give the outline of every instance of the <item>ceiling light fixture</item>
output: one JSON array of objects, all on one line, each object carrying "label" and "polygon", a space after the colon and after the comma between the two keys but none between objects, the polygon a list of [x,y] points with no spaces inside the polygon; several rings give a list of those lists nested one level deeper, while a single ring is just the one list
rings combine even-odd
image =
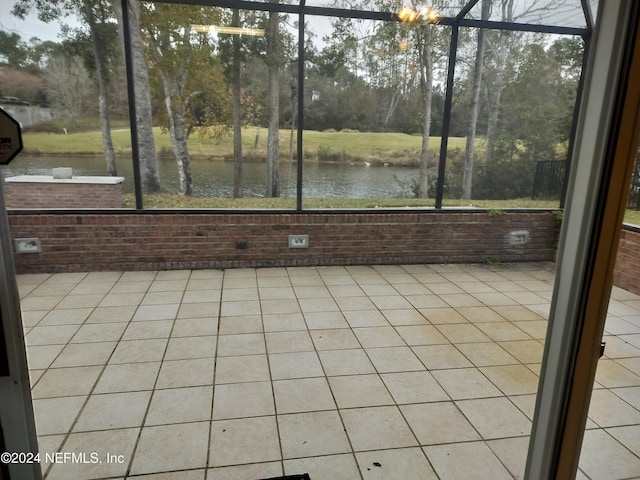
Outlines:
[{"label": "ceiling light fixture", "polygon": [[195,31],[203,33],[233,34],[237,35],[264,36],[265,31],[262,29],[258,29],[238,27],[233,27],[210,25],[192,25],[192,27]]},{"label": "ceiling light fixture", "polygon": [[421,5],[421,6],[414,8],[403,6],[397,14],[398,19],[402,22],[409,23],[422,23],[437,24],[440,20],[439,12],[426,5]]}]

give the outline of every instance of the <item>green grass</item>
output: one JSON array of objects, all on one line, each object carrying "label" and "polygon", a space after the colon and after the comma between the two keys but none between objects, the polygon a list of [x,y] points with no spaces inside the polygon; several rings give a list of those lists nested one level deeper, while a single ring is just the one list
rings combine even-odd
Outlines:
[{"label": "green grass", "polygon": [[[190,197],[168,193],[153,195],[144,195],[144,208],[158,208],[249,209],[292,209],[296,207],[296,198],[242,198],[236,199],[228,198]],[[434,207],[435,203],[434,199],[398,198],[367,199],[329,198],[304,198],[302,207],[306,209],[327,208],[356,209],[381,208],[411,208]],[[444,207],[461,207],[487,209],[494,211],[507,208],[524,208],[553,209],[557,208],[557,202],[549,201],[539,201],[527,199],[518,199],[503,201],[494,200],[474,201],[468,201],[456,199],[446,199],[442,202]],[[133,194],[125,194],[124,199],[124,206],[128,208],[135,206],[135,199]]]},{"label": "green grass", "polygon": [[[103,155],[104,151],[100,131],[93,130],[73,133],[71,130],[69,134],[59,133],[35,132],[22,134],[24,147],[23,153],[28,154],[69,155]],[[117,154],[130,154],[131,150],[131,146],[130,135],[128,131],[120,130],[112,132],[112,140]]]},{"label": "green grass", "polygon": [[[417,164],[421,143],[421,136],[395,133],[304,131],[305,160],[317,159],[319,149],[344,161],[358,160],[399,164]],[[31,154],[64,155],[103,155],[101,134],[96,123],[86,120],[82,122],[84,129],[77,130],[61,121],[41,127],[40,131],[27,131],[23,133],[24,153]],[[295,209],[295,199],[230,199],[186,197],[178,195],[164,194],[147,198],[144,206],[151,208],[245,208],[253,209],[272,208]],[[384,207],[434,207],[434,200],[412,199],[304,199],[302,208],[350,208],[354,209]],[[195,157],[232,158],[233,151],[231,131],[217,138],[196,132],[189,139],[190,154]],[[528,199],[502,200],[498,201],[478,200],[467,201],[444,199],[444,207],[462,207],[467,206],[488,209],[492,211],[507,208],[542,208],[557,209],[558,202],[533,201]],[[264,157],[266,150],[267,128],[248,127],[243,130],[243,151],[247,158]],[[114,123],[112,138],[116,155],[131,155],[131,139],[128,124],[121,120]],[[161,154],[171,155],[172,151],[169,135],[155,127],[154,132],[157,151]],[[283,158],[288,158],[290,131],[280,130],[280,153]],[[625,222],[640,226],[640,211],[626,211]],[[449,149],[464,149],[465,141],[464,137],[451,137],[449,141]],[[439,151],[441,138],[431,136],[429,148],[433,152]],[[132,196],[125,196],[126,206],[136,205]],[[68,135],[63,133],[62,128],[67,128]]]},{"label": "green grass", "polygon": [[[340,154],[345,158],[375,162],[384,162],[409,164],[418,162],[422,137],[397,133],[345,132],[328,132],[304,131],[304,152],[305,160],[317,160],[318,150]],[[67,128],[67,134],[57,127],[52,131],[27,132],[23,134],[24,154],[72,155],[100,155],[104,153],[100,130],[85,130],[75,131],[71,128]],[[218,137],[195,131],[188,140],[190,154],[195,157],[231,158],[233,154],[232,133],[230,132]],[[265,156],[267,144],[267,129],[254,127],[243,128],[243,152],[248,158]],[[131,151],[130,131],[127,127],[112,130],[112,141],[117,155],[130,155]],[[154,133],[157,152],[161,155],[172,155],[172,150],[169,135],[156,126]],[[280,130],[280,153],[283,158],[289,158],[290,131]],[[449,149],[464,148],[464,138],[455,137],[449,139]],[[437,152],[440,147],[440,137],[430,137],[430,151]]]},{"label": "green grass", "polygon": [[[101,126],[99,117],[95,116],[88,117],[68,118],[61,118],[31,126],[23,127],[22,134],[28,134],[40,132],[47,133],[63,133],[66,128],[68,132],[93,131],[100,131]],[[109,120],[111,128],[115,130],[129,127],[129,120],[125,117],[115,115],[111,115]]]},{"label": "green grass", "polygon": [[640,226],[640,211],[626,210],[624,220],[627,223],[634,225]]},{"label": "green grass", "polygon": [[[145,195],[143,201],[145,208],[176,209],[296,209],[296,198],[237,198],[190,197],[169,193],[163,193],[155,195]],[[320,209],[327,208],[350,209],[402,208],[432,208],[436,205],[434,199],[398,198],[367,199],[329,198],[304,198],[303,203],[303,209]],[[541,209],[558,210],[558,201],[551,201],[533,200],[527,198],[504,200],[479,200],[443,199],[443,208],[475,208],[487,210],[491,216],[497,215],[502,209]],[[640,211],[627,210],[625,216],[625,222],[634,225],[640,225]],[[123,207],[128,208],[135,208],[135,198],[133,194],[124,194],[123,199]]]},{"label": "green grass", "polygon": [[[327,132],[307,131],[304,137],[304,145],[306,150],[315,150],[321,145],[326,145],[336,151],[346,151],[358,154],[364,154],[374,152],[420,151],[422,140],[421,136],[398,133],[347,132]],[[448,147],[452,149],[465,147],[465,137],[450,137]],[[430,137],[429,149],[435,151],[439,151],[441,142],[440,137]]]}]

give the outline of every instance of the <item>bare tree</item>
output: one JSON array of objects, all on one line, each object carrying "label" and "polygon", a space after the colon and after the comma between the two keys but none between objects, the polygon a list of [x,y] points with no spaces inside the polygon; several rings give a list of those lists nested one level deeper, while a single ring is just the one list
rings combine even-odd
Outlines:
[{"label": "bare tree", "polygon": [[[159,193],[161,189],[153,128],[153,123],[148,70],[145,58],[140,29],[140,3],[134,0],[128,2],[128,13],[130,25],[132,59],[133,67],[133,77],[136,108],[135,112],[138,135],[138,146],[142,179],[143,193]],[[120,29],[121,37],[124,38],[122,3],[121,0],[114,0],[114,8]]]},{"label": "bare tree", "polygon": [[[197,126],[201,131],[222,133],[226,130],[227,118],[229,110],[227,106],[228,91],[223,79],[221,66],[214,56],[214,49],[210,37],[196,33],[201,31],[200,25],[211,25],[219,22],[219,10],[210,8],[185,5],[160,4],[143,11],[142,25],[145,33],[144,40],[148,42],[148,52],[152,71],[160,77],[166,113],[166,119],[158,115],[159,119],[166,121],[177,164],[180,181],[180,195],[193,195],[193,177],[191,171],[191,161],[187,142],[189,133]],[[192,103],[200,99],[204,113],[196,113],[191,107]],[[209,103],[216,99],[215,105]]]},{"label": "bare tree", "polygon": [[150,55],[153,60],[154,65],[158,68],[164,92],[164,100],[169,126],[169,134],[177,163],[180,182],[180,195],[193,195],[193,180],[187,143],[187,133],[185,120],[186,102],[188,101],[185,97],[185,85],[187,78],[187,73],[184,64],[173,64],[176,43],[180,48],[181,55],[186,57],[190,54],[186,51],[191,48],[189,40],[191,29],[188,24],[181,32],[174,32],[161,28],[157,30],[152,27],[146,28],[150,41]]},{"label": "bare tree", "polygon": [[[511,50],[516,47],[513,31],[501,30],[498,35],[498,39],[489,48],[489,58],[492,64],[493,78],[492,82],[486,82],[486,88],[487,106],[489,111],[486,138],[486,152],[485,161],[488,165],[494,160],[496,140],[496,135],[499,117],[502,93],[504,89],[507,72],[507,61]],[[526,21],[538,21],[551,12],[558,17],[575,13],[576,6],[562,0],[535,0],[528,4],[524,9],[516,10],[517,7],[523,7],[512,0],[490,0],[499,4],[500,12],[500,18],[501,22]]]},{"label": "bare tree", "polygon": [[[243,196],[243,185],[244,181],[243,168],[242,135],[242,116],[241,93],[241,41],[239,35],[234,35],[232,39],[232,85],[233,107],[233,144],[234,166],[234,183],[233,192],[234,198],[239,198]],[[232,15],[232,21],[231,25],[234,27],[240,27],[240,13],[238,9],[234,9]]]},{"label": "bare tree", "polygon": [[[477,45],[473,72],[472,89],[469,110],[463,180],[463,188],[462,198],[471,200],[472,192],[473,164],[474,164],[476,127],[480,108],[480,97],[482,82],[486,40],[486,33],[485,29],[478,29],[477,36]],[[486,20],[490,16],[492,0],[482,0],[481,11],[481,19]]]},{"label": "bare tree", "polygon": [[280,69],[282,53],[280,45],[279,16],[278,12],[270,11],[268,15],[266,32],[267,48],[265,60],[268,68],[269,83],[270,107],[267,147],[267,159],[266,188],[265,197],[280,197],[279,168],[279,114],[280,92]]},{"label": "bare tree", "polygon": [[486,94],[489,113],[487,125],[485,162],[490,163],[494,160],[496,135],[502,92],[504,88],[504,84],[506,69],[506,63],[508,55],[510,31],[501,31],[499,34],[499,40],[492,53],[495,64],[495,71],[492,83],[486,85]]},{"label": "bare tree", "polygon": [[40,73],[31,72],[11,66],[3,66],[0,70],[0,91],[2,95],[19,97],[23,99],[32,100],[37,98],[38,93],[46,90],[46,84],[44,76]]},{"label": "bare tree", "polygon": [[77,126],[77,119],[87,112],[96,92],[95,85],[81,59],[77,57],[58,56],[50,59],[45,75],[50,95],[54,105],[64,112]]},{"label": "bare tree", "polygon": [[429,142],[431,122],[432,93],[433,89],[433,58],[432,25],[422,25],[416,31],[416,37],[418,48],[420,71],[420,83],[423,106],[422,110],[424,117],[423,121],[422,138],[420,160],[420,168],[417,193],[420,198],[428,198],[429,182],[428,170],[429,148]]},{"label": "bare tree", "polygon": [[109,83],[107,61],[105,54],[107,46],[99,27],[104,26],[104,20],[110,16],[111,10],[108,4],[103,1],[77,0],[53,0],[46,2],[39,0],[18,0],[13,7],[13,13],[23,19],[32,7],[36,8],[40,19],[47,22],[60,19],[72,12],[77,13],[79,18],[86,23],[89,28],[89,32],[95,65],[95,70],[98,88],[98,107],[100,119],[102,137],[106,163],[107,174],[113,176],[117,175],[115,159],[115,154],[112,141],[109,117],[109,100],[108,87]]},{"label": "bare tree", "polygon": [[[111,136],[111,130],[109,116],[109,103],[107,64],[105,53],[106,47],[102,37],[99,32],[94,9],[93,2],[87,0],[83,0],[83,9],[84,16],[89,26],[92,47],[95,63],[96,73],[96,77],[98,85],[98,105],[102,138],[106,164],[107,174],[111,176],[116,176],[117,172],[115,158],[115,153]],[[101,3],[97,3],[96,7],[101,8]]]},{"label": "bare tree", "polygon": [[414,35],[419,71],[419,80],[422,105],[421,111],[423,118],[419,175],[416,190],[417,196],[421,198],[428,198],[429,192],[429,139],[430,135],[434,69],[434,48],[437,44],[438,39],[432,23],[437,22],[437,11],[430,9],[426,9],[421,6],[414,5],[413,9],[403,8],[399,14],[400,19],[415,24]]}]

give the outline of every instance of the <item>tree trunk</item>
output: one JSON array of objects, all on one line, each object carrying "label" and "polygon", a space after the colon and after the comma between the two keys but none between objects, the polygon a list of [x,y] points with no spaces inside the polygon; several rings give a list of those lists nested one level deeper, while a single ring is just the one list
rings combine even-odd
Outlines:
[{"label": "tree trunk", "polygon": [[293,84],[291,86],[291,110],[292,114],[289,144],[289,160],[287,178],[287,196],[290,195],[291,189],[291,180],[292,168],[294,160],[295,132],[297,124],[297,86]]},{"label": "tree trunk", "polygon": [[169,121],[169,129],[170,137],[176,160],[178,167],[180,186],[180,195],[193,196],[193,181],[188,150],[184,114],[184,109],[179,98],[174,98],[166,92],[173,90],[170,84],[170,79],[166,80],[163,75],[163,81],[165,92],[165,104]]},{"label": "tree trunk", "polygon": [[[489,164],[494,161],[496,135],[501,97],[502,91],[504,87],[504,82],[506,63],[509,47],[509,42],[510,32],[506,31],[501,31],[497,48],[495,49],[496,77],[492,88],[488,88],[488,97],[489,115],[487,129],[485,162]],[[513,6],[514,0],[500,0],[502,21],[507,22],[513,21]]]},{"label": "tree trunk", "polygon": [[417,193],[419,198],[428,198],[429,184],[428,172],[429,144],[433,82],[432,34],[430,25],[425,25],[420,29],[419,36],[420,76],[421,89],[423,104],[423,111],[424,119],[423,124],[419,179]]},{"label": "tree trunk", "polygon": [[267,150],[267,162],[266,197],[280,197],[279,172],[279,59],[280,55],[279,42],[279,17],[277,12],[269,12],[269,16],[267,30],[267,63],[269,80],[270,100],[270,115],[268,131]]},{"label": "tree trunk", "polygon": [[83,6],[85,10],[87,21],[89,25],[93,52],[96,68],[96,72],[99,95],[98,102],[101,131],[105,156],[107,175],[113,176],[117,176],[114,147],[112,142],[109,115],[108,110],[109,104],[107,71],[103,54],[104,48],[97,27],[92,4],[85,0]]},{"label": "tree trunk", "polygon": [[502,91],[504,87],[504,81],[508,43],[509,32],[504,31],[500,33],[500,40],[496,55],[496,75],[492,87],[488,88],[488,98],[489,114],[487,126],[485,163],[489,164],[493,162],[495,153],[496,134],[498,122],[501,97]]},{"label": "tree trunk", "polygon": [[[138,132],[138,143],[143,193],[159,193],[161,190],[153,127],[151,102],[148,72],[140,30],[140,7],[137,1],[128,2],[130,24],[134,87],[136,108],[135,112]],[[114,6],[122,38],[123,36],[122,4],[120,0],[114,0]]]},{"label": "tree trunk", "polygon": [[167,116],[169,120],[169,135],[178,166],[178,173],[180,180],[180,195],[193,195],[193,177],[191,174],[191,161],[189,157],[189,149],[187,145],[187,133],[185,125],[184,116],[185,109],[181,93],[184,89],[184,76],[180,73],[176,75],[161,71],[160,76],[162,80],[162,86],[164,90],[164,103],[167,110]]},{"label": "tree trunk", "polygon": [[[471,199],[472,195],[472,189],[473,167],[475,151],[474,150],[477,120],[479,112],[480,98],[482,80],[484,60],[486,34],[484,29],[479,29],[477,36],[477,47],[473,75],[473,82],[472,93],[470,101],[466,145],[465,160],[463,176],[463,186],[462,199]],[[490,14],[491,0],[482,0],[481,15],[482,20],[488,19]]]},{"label": "tree trunk", "polygon": [[398,85],[394,91],[392,95],[388,109],[383,124],[386,128],[393,115],[402,97],[401,90],[402,85]]},{"label": "tree trunk", "polygon": [[[241,198],[243,195],[243,165],[242,142],[242,121],[241,98],[241,76],[240,39],[238,35],[234,35],[232,39],[233,56],[232,73],[233,118],[233,128],[234,174],[234,188],[233,192],[234,198]],[[234,8],[232,18],[232,27],[240,27],[240,11]]]}]

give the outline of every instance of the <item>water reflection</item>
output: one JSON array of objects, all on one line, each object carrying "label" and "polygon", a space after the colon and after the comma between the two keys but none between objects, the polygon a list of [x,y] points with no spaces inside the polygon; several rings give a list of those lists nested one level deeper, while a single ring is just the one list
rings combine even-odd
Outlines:
[{"label": "water reflection", "polygon": [[[303,169],[303,197],[310,198],[392,198],[410,196],[406,186],[409,179],[418,175],[418,170],[414,168],[387,166],[367,166],[363,164],[342,164],[307,162]],[[19,155],[10,165],[1,167],[2,175],[7,176],[30,174],[35,175],[50,175],[53,167],[72,167],[75,175],[103,175],[106,170],[103,157],[85,156],[52,156]],[[233,163],[228,161],[201,159],[192,159],[195,195],[210,197],[233,197]],[[246,162],[244,166],[244,193],[246,197],[262,197],[265,189],[265,164],[260,162]],[[162,185],[166,190],[177,192],[179,187],[179,180],[175,160],[168,158],[161,158],[159,164]],[[297,166],[282,162],[280,170],[281,191],[283,196],[295,197],[296,193]],[[130,193],[134,192],[133,173],[131,158],[118,158],[116,162],[119,176],[124,176],[123,192]]]}]

